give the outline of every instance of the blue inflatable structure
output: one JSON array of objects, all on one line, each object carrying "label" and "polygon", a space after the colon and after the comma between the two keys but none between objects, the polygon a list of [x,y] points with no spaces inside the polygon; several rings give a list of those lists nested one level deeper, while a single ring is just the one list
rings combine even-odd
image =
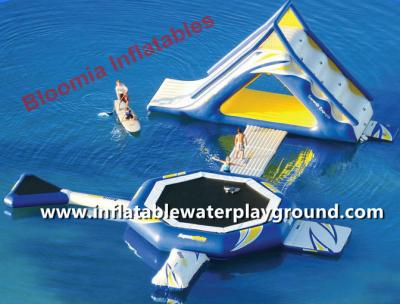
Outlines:
[{"label": "blue inflatable structure", "polygon": [[[139,188],[131,201],[127,200],[76,192],[58,187],[33,175],[23,174],[3,201],[12,208],[37,207],[41,205],[73,205],[113,210],[118,206],[142,211],[147,210],[151,216],[125,219],[130,228],[142,237],[148,245],[170,255],[153,279],[153,284],[178,290],[187,288],[191,280],[200,269],[202,265],[210,259],[224,259],[281,246],[305,252],[319,253],[325,255],[339,255],[351,234],[351,228],[283,217],[281,221],[275,221],[274,212],[296,207],[276,189],[266,181],[256,177],[203,170],[190,172],[182,172],[148,180]],[[171,216],[167,211],[173,209],[178,210],[178,216]],[[157,210],[165,211],[161,217],[157,217]]]},{"label": "blue inflatable structure", "polygon": [[[368,92],[346,69],[313,33],[290,1],[278,10],[268,21],[255,31],[211,68],[205,78],[193,81],[185,81],[166,79],[156,93],[148,105],[148,110],[192,117],[198,119],[221,123],[245,126],[251,125],[282,130],[299,135],[350,142],[363,141],[370,137],[392,142],[398,130],[373,121],[372,97]],[[275,80],[288,90],[287,94],[279,94],[264,88],[262,84],[270,79]]]},{"label": "blue inflatable structure", "polygon": [[[293,204],[283,197],[281,193],[268,187],[266,183],[257,178],[207,171],[197,171],[189,173],[185,173],[149,180],[140,188],[130,204],[131,209],[137,206],[141,209],[148,208],[153,211],[157,206],[163,210],[168,204],[168,208],[185,209],[196,211],[209,208],[214,210],[219,209],[223,212],[235,208],[237,213],[249,211],[255,209],[266,214],[258,219],[242,218],[235,222],[232,214],[230,218],[211,218],[207,213],[202,217],[196,217],[189,219],[180,219],[150,220],[151,224],[144,225],[142,221],[132,221],[128,224],[157,249],[168,252],[174,248],[205,253],[211,258],[227,258],[267,249],[282,244],[289,232],[291,226],[289,222],[274,223],[267,217],[278,208],[294,208]],[[237,193],[230,193],[228,189],[237,189]]]}]

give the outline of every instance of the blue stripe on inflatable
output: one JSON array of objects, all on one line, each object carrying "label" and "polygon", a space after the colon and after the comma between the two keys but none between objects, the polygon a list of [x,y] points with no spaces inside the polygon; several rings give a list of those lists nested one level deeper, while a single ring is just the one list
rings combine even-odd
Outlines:
[{"label": "blue stripe on inflatable", "polygon": [[62,192],[53,192],[55,193],[32,194],[20,195],[13,193],[8,194],[4,200],[5,204],[13,208],[36,207],[46,205],[60,205],[67,204],[69,200],[68,196]]},{"label": "blue stripe on inflatable", "polygon": [[50,183],[32,174],[24,173],[20,177],[11,190],[4,199],[5,204],[13,208],[34,207],[46,205],[57,205],[66,204],[69,202],[69,198],[67,194],[61,192],[61,188]]}]

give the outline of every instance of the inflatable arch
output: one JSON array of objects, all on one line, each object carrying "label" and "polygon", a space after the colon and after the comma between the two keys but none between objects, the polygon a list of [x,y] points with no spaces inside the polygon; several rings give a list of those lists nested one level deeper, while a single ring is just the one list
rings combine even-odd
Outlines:
[{"label": "inflatable arch", "polygon": [[[350,74],[311,31],[291,2],[287,2],[265,23],[212,67],[208,71],[208,77],[195,81],[165,80],[148,105],[148,110],[188,116],[198,119],[237,125],[253,125],[284,130],[290,133],[320,138],[354,142],[370,136],[391,141],[394,137],[389,129],[381,124],[371,121],[373,113],[371,103],[372,97]],[[274,77],[290,91],[291,95],[275,93],[251,89],[250,85],[265,77]]]}]

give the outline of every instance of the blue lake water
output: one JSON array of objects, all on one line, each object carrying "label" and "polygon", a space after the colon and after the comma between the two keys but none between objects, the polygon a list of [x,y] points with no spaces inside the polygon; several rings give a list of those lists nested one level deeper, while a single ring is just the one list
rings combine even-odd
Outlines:
[{"label": "blue lake water", "polygon": [[[165,77],[190,80],[203,77],[208,68],[273,14],[283,2],[266,0],[217,2],[208,0],[189,1],[83,1],[12,0],[0,2],[0,116],[0,197],[4,196],[22,172],[32,172],[63,187],[85,192],[129,198],[144,180],[167,173],[200,168],[218,169],[218,165],[210,161],[210,155],[224,156],[230,148],[234,126],[224,126],[160,115],[147,116],[146,105]],[[340,259],[333,259],[276,251],[231,261],[211,263],[194,284],[185,301],[190,303],[400,303],[400,211],[398,204],[400,191],[400,138],[393,144],[374,142],[357,145],[328,142],[290,136],[284,142],[265,175],[301,207],[327,207],[338,201],[344,207],[383,207],[386,219],[378,221],[340,221],[353,229],[352,236]],[[106,221],[46,221],[37,216],[8,216],[6,206],[0,205],[0,303],[151,303],[154,289],[150,282],[156,271],[136,257],[124,241],[125,224]],[[373,106],[376,120],[399,126],[400,62],[398,57],[400,41],[400,2],[393,0],[352,1],[298,0],[295,4],[315,33],[353,74],[374,96]],[[144,43],[174,27],[200,19],[207,15],[212,16],[216,26],[118,72],[109,71],[108,76],[39,109],[27,113],[20,97],[38,89],[47,89],[98,65],[110,66],[106,58],[123,54],[130,45]],[[138,138],[127,135],[112,117],[99,117],[98,113],[111,110],[114,97],[114,82],[117,77],[129,86],[134,108],[140,117],[143,130]]]}]

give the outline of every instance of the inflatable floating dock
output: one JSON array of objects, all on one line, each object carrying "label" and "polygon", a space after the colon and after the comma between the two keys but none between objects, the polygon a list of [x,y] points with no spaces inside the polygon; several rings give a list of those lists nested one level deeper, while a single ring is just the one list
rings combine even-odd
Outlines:
[{"label": "inflatable floating dock", "polygon": [[[372,120],[373,112],[370,95],[312,32],[291,2],[286,2],[268,21],[255,31],[211,68],[205,78],[194,81],[184,81],[166,78],[148,105],[148,110],[192,117],[198,119],[221,123],[245,126],[251,125],[282,130],[299,135],[350,142],[364,141],[369,137],[393,142],[398,130]],[[273,79],[289,90],[290,94],[279,94],[258,88]]]},{"label": "inflatable floating dock", "polygon": [[286,131],[276,130],[252,126],[247,126],[244,132],[247,141],[245,158],[241,159],[235,159],[234,150],[231,152],[230,157],[239,166],[234,166],[230,169],[232,173],[260,177],[264,172],[268,164],[276,152],[278,148],[283,141],[287,133]]},{"label": "inflatable floating dock", "polygon": [[[33,175],[23,174],[3,201],[12,208],[35,207],[47,205],[76,205],[92,208],[98,206],[103,209],[113,209],[117,206],[121,205],[127,208],[136,208],[154,210],[158,207],[163,209],[167,203],[170,208],[206,208],[210,205],[214,208],[248,208],[263,209],[269,211],[259,218],[242,218],[235,222],[230,218],[169,218],[129,219],[127,224],[148,243],[159,251],[168,252],[169,256],[152,280],[155,285],[179,290],[187,288],[191,280],[205,262],[215,258],[219,259],[248,254],[280,246],[302,251],[334,256],[340,254],[348,239],[351,232],[351,228],[328,224],[324,224],[308,221],[288,219],[278,223],[273,221],[268,212],[279,209],[296,207],[287,199],[280,192],[263,180],[256,177],[203,170],[171,174],[146,181],[137,191],[132,200],[118,199],[76,192],[53,185]],[[234,193],[226,189],[236,188]]]}]

